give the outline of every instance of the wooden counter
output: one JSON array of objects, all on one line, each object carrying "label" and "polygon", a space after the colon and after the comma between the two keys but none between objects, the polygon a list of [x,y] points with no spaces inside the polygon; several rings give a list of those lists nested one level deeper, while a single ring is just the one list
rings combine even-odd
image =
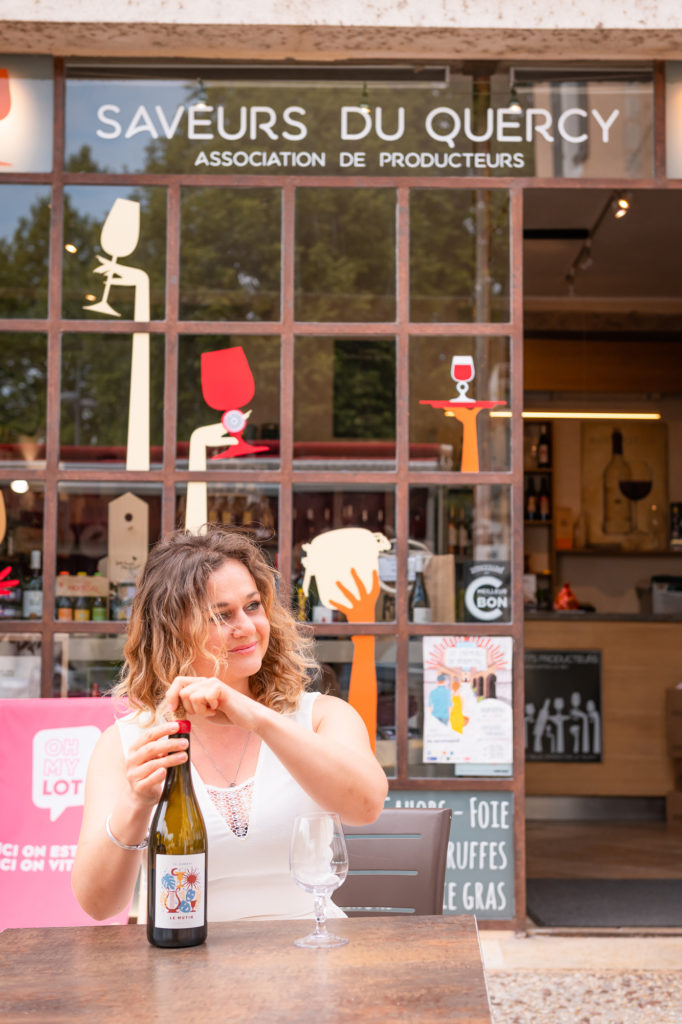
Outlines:
[{"label": "wooden counter", "polygon": [[560,617],[527,620],[525,624],[525,649],[598,650],[602,651],[602,694],[603,762],[599,764],[528,762],[526,766],[526,791],[528,795],[662,796],[673,787],[672,767],[666,748],[665,721],[665,690],[682,681],[682,622],[672,620],[614,619],[609,616],[586,616],[578,618]]}]

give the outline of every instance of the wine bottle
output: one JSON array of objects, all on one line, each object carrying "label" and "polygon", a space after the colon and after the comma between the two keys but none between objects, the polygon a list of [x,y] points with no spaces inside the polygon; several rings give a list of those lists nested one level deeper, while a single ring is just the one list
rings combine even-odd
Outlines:
[{"label": "wine bottle", "polygon": [[537,494],[536,494],[534,478],[530,475],[527,486],[525,501],[525,516],[526,520],[536,520],[538,513]]},{"label": "wine bottle", "polygon": [[537,466],[540,468],[548,468],[551,464],[551,447],[549,431],[547,424],[543,424],[540,429],[540,433],[538,441],[537,452]]},{"label": "wine bottle", "polygon": [[[57,596],[56,601],[56,618],[60,621],[72,621],[74,616],[73,605],[73,600],[66,594]],[[63,570],[59,572],[59,576],[69,576],[68,570]]]},{"label": "wine bottle", "polygon": [[424,578],[423,571],[424,566],[423,559],[419,558],[416,563],[416,572],[414,585],[410,596],[409,607],[410,620],[415,623],[421,623],[430,622],[432,616],[430,604]]},{"label": "wine bottle", "polygon": [[30,574],[23,587],[22,594],[22,618],[27,619],[41,619],[43,606],[43,589],[41,563],[41,551],[35,548],[30,555]]},{"label": "wine bottle", "polygon": [[[73,618],[77,621],[90,621],[91,613],[90,598],[80,593],[74,600],[73,611]],[[76,574],[80,577],[87,577],[86,571],[80,571]]]},{"label": "wine bottle", "polygon": [[[205,823],[192,784],[190,764],[190,751],[187,747],[187,760],[168,769],[162,795],[153,817],[150,829],[148,852],[148,907],[147,936],[150,943],[157,946],[177,948],[202,944],[207,938],[206,889],[207,834]],[[189,739],[191,725],[189,721],[178,721],[178,733]]]},{"label": "wine bottle", "polygon": [[548,521],[551,517],[551,503],[547,476],[542,476],[541,481],[540,490],[538,498],[538,513],[540,521]]},{"label": "wine bottle", "polygon": [[622,432],[616,429],[612,434],[612,453],[603,475],[604,515],[602,527],[604,534],[625,534],[630,532],[632,528],[631,511],[630,503],[621,491],[620,481],[629,480],[631,475],[629,466],[623,455],[622,438]]}]

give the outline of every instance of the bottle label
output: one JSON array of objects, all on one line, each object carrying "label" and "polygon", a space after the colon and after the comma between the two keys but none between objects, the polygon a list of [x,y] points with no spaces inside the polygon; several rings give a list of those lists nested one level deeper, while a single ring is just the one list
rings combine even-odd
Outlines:
[{"label": "bottle label", "polygon": [[90,609],[88,608],[83,609],[79,608],[74,610],[73,619],[77,621],[90,621]]},{"label": "bottle label", "polygon": [[74,616],[73,615],[73,609],[69,607],[59,607],[57,613],[57,619],[61,621],[72,621]]},{"label": "bottle label", "polygon": [[42,618],[43,593],[42,590],[31,590],[25,589],[22,595],[22,610],[24,619],[33,618]]},{"label": "bottle label", "polygon": [[154,923],[156,928],[170,928],[177,929],[203,926],[205,918],[205,853],[187,855],[173,855],[157,854],[155,858],[155,906]]},{"label": "bottle label", "polygon": [[432,615],[430,607],[417,606],[412,608],[412,619],[413,623],[428,623],[432,621]]}]

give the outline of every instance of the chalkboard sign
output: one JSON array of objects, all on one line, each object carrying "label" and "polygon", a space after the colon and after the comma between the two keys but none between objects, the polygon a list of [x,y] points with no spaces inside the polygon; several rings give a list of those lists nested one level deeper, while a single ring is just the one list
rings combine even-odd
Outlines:
[{"label": "chalkboard sign", "polygon": [[386,801],[386,808],[448,807],[453,811],[445,877],[443,913],[447,915],[474,914],[480,919],[511,920],[515,915],[514,877],[513,794],[507,792],[391,791]]},{"label": "chalkboard sign", "polygon": [[526,650],[525,655],[525,707],[524,724],[526,761],[602,762],[601,652],[591,650]]}]

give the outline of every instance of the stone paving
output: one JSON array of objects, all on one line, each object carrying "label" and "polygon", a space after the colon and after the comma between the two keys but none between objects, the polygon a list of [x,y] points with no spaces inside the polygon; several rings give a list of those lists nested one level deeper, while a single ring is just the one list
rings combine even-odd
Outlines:
[{"label": "stone paving", "polygon": [[682,936],[679,932],[646,934],[621,934],[605,936],[533,934],[518,936],[508,932],[482,931],[480,935],[494,1024],[650,1024],[682,1024]]}]

